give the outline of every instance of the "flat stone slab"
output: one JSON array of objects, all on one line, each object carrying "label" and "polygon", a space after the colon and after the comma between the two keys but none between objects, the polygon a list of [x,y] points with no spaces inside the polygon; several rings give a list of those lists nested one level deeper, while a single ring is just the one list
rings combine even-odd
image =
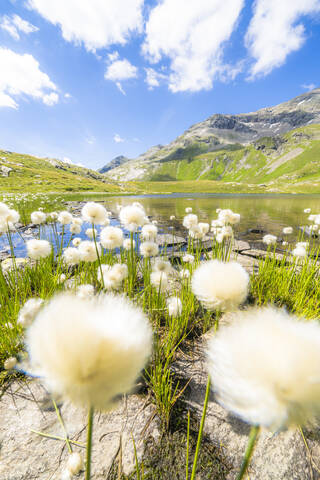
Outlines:
[{"label": "flat stone slab", "polygon": [[161,246],[167,245],[169,246],[187,243],[186,239],[180,236],[173,235],[169,234],[158,234],[156,238],[156,243]]},{"label": "flat stone slab", "polygon": [[[11,384],[7,391],[0,399],[0,443],[1,447],[0,456],[0,480],[60,480],[61,473],[66,466],[68,454],[65,442],[43,437],[31,431],[32,430],[63,437],[64,435],[51,401],[45,390],[38,381],[27,382],[17,381]],[[122,464],[123,472],[128,474],[134,470],[134,451],[131,432],[135,441],[139,459],[141,459],[144,450],[143,441],[146,436],[151,435],[156,438],[159,434],[157,421],[154,415],[154,406],[146,402],[144,397],[136,395],[128,395],[111,413],[96,413],[94,418],[93,441],[92,480],[106,480],[114,461],[118,462],[117,458],[120,447],[120,437],[122,448]],[[70,439],[86,444],[86,411],[75,407],[69,403],[64,403],[61,408],[62,415]],[[85,448],[75,446],[73,451],[80,451],[85,458]],[[76,478],[83,479],[84,473]]]}]

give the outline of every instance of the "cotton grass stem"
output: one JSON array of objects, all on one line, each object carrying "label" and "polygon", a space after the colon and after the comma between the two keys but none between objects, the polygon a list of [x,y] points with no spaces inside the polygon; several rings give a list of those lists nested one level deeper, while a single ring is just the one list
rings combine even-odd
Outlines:
[{"label": "cotton grass stem", "polygon": [[201,443],[206,415],[209,397],[210,393],[211,381],[209,375],[208,378],[205,397],[203,410],[202,415],[198,436],[196,448],[193,465],[192,471],[191,475],[190,480],[194,480],[195,479],[197,463],[200,450]]},{"label": "cotton grass stem", "polygon": [[260,426],[254,425],[251,428],[247,446],[241,467],[240,471],[237,477],[236,476],[236,480],[241,480],[243,479],[251,460],[251,459],[254,449],[260,430]]},{"label": "cotton grass stem", "polygon": [[94,409],[93,407],[89,407],[88,414],[87,435],[87,441],[86,462],[86,469],[85,480],[90,480],[91,476],[91,462],[92,444],[93,422],[94,413]]},{"label": "cotton grass stem", "polygon": [[53,404],[59,421],[65,434],[65,439],[69,453],[71,454],[72,453],[72,449],[68,435],[66,430],[65,425],[63,420],[59,409],[54,399],[52,399]]}]

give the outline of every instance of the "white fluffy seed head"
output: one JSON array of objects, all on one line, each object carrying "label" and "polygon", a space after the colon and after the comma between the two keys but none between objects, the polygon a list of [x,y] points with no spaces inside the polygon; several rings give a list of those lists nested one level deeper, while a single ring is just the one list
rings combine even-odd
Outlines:
[{"label": "white fluffy seed head", "polygon": [[27,252],[28,256],[32,259],[36,260],[47,257],[51,254],[52,250],[52,246],[51,245],[48,241],[44,240],[33,239],[26,242]]},{"label": "white fluffy seed head", "polygon": [[223,209],[225,210],[220,210],[218,213],[218,219],[223,225],[230,224],[228,225],[233,225],[239,223],[240,221],[240,214],[234,213],[232,210],[228,209]]},{"label": "white fluffy seed head", "polygon": [[189,207],[185,208],[185,211],[187,214],[192,213],[192,207]]},{"label": "white fluffy seed head", "polygon": [[78,286],[76,290],[76,296],[81,299],[89,299],[93,298],[95,293],[93,285],[89,284],[83,284],[79,286]]},{"label": "white fluffy seed head", "polygon": [[120,211],[119,218],[122,225],[128,230],[132,232],[136,231],[139,226],[143,226],[146,222],[146,216],[145,212],[143,208],[140,204],[135,203],[135,204],[123,207]]},{"label": "white fluffy seed head", "polygon": [[296,246],[296,248],[292,251],[292,255],[299,259],[303,259],[306,258],[307,254],[306,248],[302,246]]},{"label": "white fluffy seed head", "polygon": [[157,244],[153,242],[149,241],[147,241],[140,244],[140,253],[142,256],[147,258],[150,257],[156,256],[159,252],[159,248]]},{"label": "white fluffy seed head", "polygon": [[63,253],[63,259],[66,264],[72,266],[72,265],[76,265],[80,262],[81,258],[80,252],[77,248],[71,247],[69,247],[65,249]]},{"label": "white fluffy seed head", "polygon": [[[121,288],[123,280],[128,277],[128,268],[126,264],[116,264],[112,266],[103,264],[100,269],[98,267],[97,275],[98,281],[102,283],[102,279],[103,276],[103,282],[105,290],[118,290]],[[101,278],[101,270],[102,272],[102,276]]]},{"label": "white fluffy seed head", "polygon": [[150,282],[157,290],[164,291],[167,289],[168,283],[168,277],[166,273],[161,271],[155,271],[151,273],[150,278]]},{"label": "white fluffy seed head", "polygon": [[59,222],[63,225],[65,225],[70,224],[73,220],[72,214],[67,211],[61,211],[58,216],[58,222]]},{"label": "white fluffy seed head", "polygon": [[269,246],[269,245],[273,245],[276,244],[277,240],[277,237],[273,235],[269,234],[268,234],[264,236],[262,240],[263,242],[264,243]]},{"label": "white fluffy seed head", "polygon": [[18,317],[17,322],[20,325],[24,328],[28,327],[31,325],[42,306],[43,304],[43,300],[39,298],[29,298],[25,303],[21,309],[20,309]]},{"label": "white fluffy seed head", "polygon": [[263,307],[234,313],[231,325],[222,327],[209,342],[207,355],[209,371],[218,400],[223,406],[249,423],[277,429],[312,421],[314,416],[320,411],[320,328],[317,322],[305,322],[279,309],[271,307]]},{"label": "white fluffy seed head", "polygon": [[305,210],[304,208],[304,213],[310,214],[309,213],[311,212],[311,208],[306,208]]},{"label": "white fluffy seed head", "polygon": [[[123,247],[124,249],[129,251],[130,249],[131,251],[131,239],[128,238],[123,240]],[[136,244],[134,239],[132,242],[132,248],[134,249]]]},{"label": "white fluffy seed head", "polygon": [[98,203],[94,202],[87,202],[82,209],[81,213],[82,215],[83,220],[94,224],[104,224],[104,223],[108,218],[107,212],[104,206]]},{"label": "white fluffy seed head", "polygon": [[10,357],[6,359],[4,363],[4,369],[7,370],[12,370],[17,365],[17,361],[16,357]]},{"label": "white fluffy seed head", "polygon": [[72,225],[73,224],[77,225],[82,226],[83,222],[83,220],[79,217],[73,217],[72,221]]},{"label": "white fluffy seed head", "polygon": [[197,240],[203,239],[204,235],[202,229],[200,229],[199,225],[194,225],[196,226],[191,227],[188,232],[189,236],[194,239],[199,239]]},{"label": "white fluffy seed head", "polygon": [[31,213],[31,222],[34,224],[41,224],[45,222],[46,220],[46,215],[44,212],[40,211],[35,211]]},{"label": "white fluffy seed head", "polygon": [[155,271],[165,272],[168,276],[169,275],[172,273],[173,273],[173,269],[171,265],[170,261],[162,259],[163,258],[155,258],[152,262],[152,270]]},{"label": "white fluffy seed head", "polygon": [[296,245],[297,248],[302,247],[306,249],[309,248],[309,242],[297,242]]},{"label": "white fluffy seed head", "polygon": [[50,302],[40,313],[27,333],[26,341],[31,363],[44,379],[50,391],[55,395],[70,399],[76,404],[106,410],[112,406],[117,396],[131,390],[135,381],[151,352],[152,331],[144,313],[123,296],[104,295],[88,300],[82,300],[73,295],[65,293],[53,298]]},{"label": "white fluffy seed head", "polygon": [[283,234],[288,235],[292,234],[293,232],[293,228],[291,227],[284,227],[283,230]]},{"label": "white fluffy seed head", "polygon": [[85,234],[91,239],[92,239],[97,236],[97,230],[93,228],[88,228],[87,230],[86,228]]},{"label": "white fluffy seed head", "polygon": [[194,272],[192,278],[192,291],[201,303],[209,310],[217,310],[228,311],[236,309],[247,298],[249,286],[249,276],[245,269],[238,263],[234,262],[225,263],[218,260],[212,260],[202,263]]},{"label": "white fluffy seed head", "polygon": [[203,222],[199,222],[198,226],[201,231],[204,234],[202,235],[206,235],[209,231],[210,226],[209,223]]},{"label": "white fluffy seed head", "polygon": [[175,218],[175,215],[171,215],[170,218],[170,220],[175,220],[176,216]]},{"label": "white fluffy seed head", "polygon": [[81,241],[82,241],[80,237],[77,237],[72,240],[72,244],[76,247],[78,247],[80,245]]},{"label": "white fluffy seed head", "polygon": [[81,472],[80,471],[84,469],[84,463],[81,454],[78,452],[74,452],[69,455],[67,463],[67,468],[71,475],[76,475]]},{"label": "white fluffy seed head", "polygon": [[79,234],[81,231],[81,226],[77,224],[72,223],[70,226],[70,233],[75,234]]},{"label": "white fluffy seed head", "polygon": [[97,249],[100,256],[101,251],[101,248],[99,243],[98,242],[95,246],[95,243],[91,241],[82,241],[79,246],[78,248],[80,253],[80,257],[82,261],[92,262],[97,260]]},{"label": "white fluffy seed head", "polygon": [[0,203],[0,218],[5,218],[8,214],[9,212],[9,208],[5,203],[1,202]]},{"label": "white fluffy seed head", "polygon": [[123,242],[123,232],[120,228],[112,226],[107,226],[101,231],[100,236],[100,240],[101,244],[104,248],[109,249],[119,248],[122,246]]},{"label": "white fluffy seed head", "polygon": [[157,236],[158,230],[156,226],[156,225],[151,224],[147,224],[142,227],[141,234],[142,238],[147,241],[155,241]]},{"label": "white fluffy seed head", "polygon": [[183,262],[188,263],[192,263],[190,264],[194,263],[194,256],[190,254],[186,253],[188,254],[185,254],[182,258]]},{"label": "white fluffy seed head", "polygon": [[198,225],[198,219],[197,215],[193,214],[190,213],[185,216],[183,220],[183,226],[188,229],[190,229]]},{"label": "white fluffy seed head", "polygon": [[181,299],[175,296],[171,296],[173,297],[169,297],[166,302],[168,310],[169,315],[172,316],[176,317],[181,315],[182,311],[182,304]]}]

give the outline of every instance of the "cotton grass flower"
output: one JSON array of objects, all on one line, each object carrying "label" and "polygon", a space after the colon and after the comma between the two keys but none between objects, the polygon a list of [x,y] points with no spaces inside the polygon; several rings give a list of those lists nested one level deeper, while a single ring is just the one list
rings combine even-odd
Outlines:
[{"label": "cotton grass flower", "polygon": [[8,213],[9,212],[9,208],[5,203],[1,202],[0,203],[0,216],[1,218],[6,217],[6,216]]},{"label": "cotton grass flower", "polygon": [[175,220],[176,219],[175,215],[171,215],[170,218],[170,220]]},{"label": "cotton grass flower", "polygon": [[187,214],[192,213],[192,207],[189,207],[185,208],[185,211]]},{"label": "cotton grass flower", "polygon": [[209,342],[207,354],[209,371],[218,400],[225,408],[251,424],[264,426],[275,430],[293,425],[300,425],[313,420],[320,410],[320,328],[317,322],[303,321],[282,310],[271,307],[263,307],[234,313],[232,324],[221,328]]},{"label": "cotton grass flower", "polygon": [[[124,279],[128,277],[128,268],[126,264],[116,264],[112,266],[103,264],[98,270],[97,275],[98,281],[102,283],[102,278],[103,276],[103,282],[105,290],[119,290],[121,287]],[[102,277],[101,275],[102,270]]]},{"label": "cotton grass flower", "polygon": [[15,357],[10,357],[6,359],[4,363],[4,369],[6,370],[10,370],[14,369],[17,364],[17,358]]},{"label": "cotton grass flower", "polygon": [[27,252],[28,256],[32,259],[37,260],[41,258],[45,258],[49,256],[50,255],[52,251],[52,247],[50,243],[48,241],[44,240],[32,239],[33,240],[29,240],[26,242]]},{"label": "cotton grass flower", "polygon": [[144,225],[141,230],[141,235],[144,240],[149,241],[155,241],[155,240],[157,236],[158,230],[156,226],[152,224],[146,224],[148,225]]},{"label": "cotton grass flower", "polygon": [[291,227],[284,227],[282,231],[283,231],[283,234],[288,235],[292,234],[293,232],[293,228]]},{"label": "cotton grass flower", "polygon": [[79,286],[78,286],[76,290],[76,296],[81,299],[91,299],[93,298],[95,293],[93,285],[89,284],[83,284]]},{"label": "cotton grass flower", "polygon": [[45,222],[46,220],[46,215],[44,212],[40,211],[35,211],[31,213],[31,222],[34,224],[41,224]]},{"label": "cotton grass flower", "polygon": [[66,398],[78,405],[107,410],[113,406],[116,397],[131,390],[138,375],[151,353],[152,331],[144,313],[123,296],[102,295],[92,300],[82,300],[70,294],[65,293],[55,297],[40,313],[27,333],[26,342],[32,365],[38,369],[48,388],[55,396]]},{"label": "cotton grass flower", "polygon": [[100,242],[103,247],[110,250],[121,247],[123,243],[123,232],[120,228],[112,226],[107,226],[101,231],[100,236]]},{"label": "cotton grass flower", "polygon": [[80,237],[77,237],[72,240],[72,244],[76,247],[78,247],[80,245],[81,241],[82,241]]},{"label": "cotton grass flower", "polygon": [[167,289],[168,285],[168,277],[166,273],[161,271],[153,271],[150,276],[150,282],[154,287],[160,291],[164,291]]},{"label": "cotton grass flower", "polygon": [[129,238],[123,240],[123,248],[128,251],[131,250],[131,245],[133,249],[135,249],[135,245],[136,245],[134,238],[132,241],[132,246],[131,243],[131,239],[127,239]]},{"label": "cotton grass flower", "polygon": [[138,227],[142,226],[146,223],[145,212],[142,206],[137,204],[127,206],[123,207],[120,211],[119,218],[121,223],[125,228],[131,232],[137,231]]},{"label": "cotton grass flower", "polygon": [[302,259],[306,258],[307,254],[306,248],[302,246],[296,246],[296,248],[292,251],[292,255],[298,259]]},{"label": "cotton grass flower", "polygon": [[191,214],[186,215],[183,220],[183,226],[189,230],[190,229],[198,225],[198,219],[197,215],[193,214],[189,213]]},{"label": "cotton grass flower", "polygon": [[159,252],[159,248],[157,244],[153,242],[149,241],[147,241],[140,244],[140,254],[145,258],[157,256]]},{"label": "cotton grass flower", "polygon": [[311,208],[306,208],[305,210],[304,208],[304,213],[310,214],[309,213],[311,212]]},{"label": "cotton grass flower", "polygon": [[70,226],[70,233],[75,234],[79,234],[81,231],[81,226],[77,224],[72,223]]},{"label": "cotton grass flower", "polygon": [[188,233],[190,237],[190,238],[198,240],[202,240],[204,236],[203,232],[199,227],[199,225],[195,225],[195,226],[189,229]]},{"label": "cotton grass flower", "polygon": [[84,463],[81,454],[78,452],[74,452],[69,455],[67,463],[67,469],[70,473],[72,475],[76,475],[81,472],[84,468]]},{"label": "cotton grass flower", "polygon": [[186,254],[182,257],[182,261],[186,263],[190,263],[190,264],[194,263],[194,259],[195,259],[193,255],[186,253],[188,254]]},{"label": "cotton grass flower", "polygon": [[172,316],[176,317],[181,315],[182,311],[182,304],[181,299],[175,296],[172,296],[167,299],[166,303],[168,310],[169,315]]},{"label": "cotton grass flower", "polygon": [[72,214],[67,211],[61,211],[58,216],[58,223],[59,221],[62,225],[66,225],[69,224],[73,221],[73,217]]},{"label": "cotton grass flower", "polygon": [[152,270],[155,271],[163,272],[169,275],[173,272],[173,269],[171,264],[170,261],[165,260],[161,258],[155,258],[152,262]]},{"label": "cotton grass flower", "polygon": [[198,223],[198,227],[204,236],[205,235],[209,232],[210,227],[209,223],[204,222],[200,222]]},{"label": "cotton grass flower", "polygon": [[85,232],[86,235],[91,239],[92,239],[97,236],[97,232],[98,233],[96,229],[92,228],[88,228]]},{"label": "cotton grass flower", "polygon": [[249,276],[245,269],[238,263],[234,262],[225,263],[218,260],[212,260],[203,263],[194,271],[192,279],[192,291],[201,303],[209,310],[217,310],[228,311],[236,309],[240,304],[244,302],[247,297],[249,288]]},{"label": "cotton grass flower", "polygon": [[18,324],[25,328],[30,326],[43,305],[43,300],[39,298],[31,298],[26,301],[21,309],[20,309],[17,321]]},{"label": "cotton grass flower", "polygon": [[266,246],[275,245],[277,241],[277,237],[273,235],[269,234],[268,234],[264,236],[262,240],[264,244],[268,245]]},{"label": "cotton grass flower", "polygon": [[[96,261],[101,252],[101,248],[99,244],[91,241],[82,241],[79,246],[78,248],[80,253],[80,256],[81,260],[88,262],[92,262]],[[98,250],[98,255],[97,253]]]},{"label": "cotton grass flower", "polygon": [[107,212],[104,206],[98,203],[94,202],[90,202],[86,203],[81,212],[83,220],[91,223],[96,225],[103,224],[108,218]]},{"label": "cotton grass flower", "polygon": [[70,266],[76,265],[80,262],[81,258],[81,254],[79,250],[77,248],[71,247],[67,247],[64,251],[62,257],[65,263]]},{"label": "cotton grass flower", "polygon": [[79,225],[77,226],[82,226],[83,222],[83,220],[79,217],[73,217],[72,222],[72,224]]}]

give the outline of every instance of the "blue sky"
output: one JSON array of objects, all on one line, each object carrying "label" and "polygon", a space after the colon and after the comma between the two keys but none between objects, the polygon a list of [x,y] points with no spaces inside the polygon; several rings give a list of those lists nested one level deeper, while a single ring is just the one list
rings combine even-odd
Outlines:
[{"label": "blue sky", "polygon": [[161,0],[0,0],[0,148],[34,155],[55,157],[97,169],[119,154],[134,158],[155,144],[167,144],[190,126],[215,113],[238,113],[252,111],[282,102],[320,85],[320,0]]}]

